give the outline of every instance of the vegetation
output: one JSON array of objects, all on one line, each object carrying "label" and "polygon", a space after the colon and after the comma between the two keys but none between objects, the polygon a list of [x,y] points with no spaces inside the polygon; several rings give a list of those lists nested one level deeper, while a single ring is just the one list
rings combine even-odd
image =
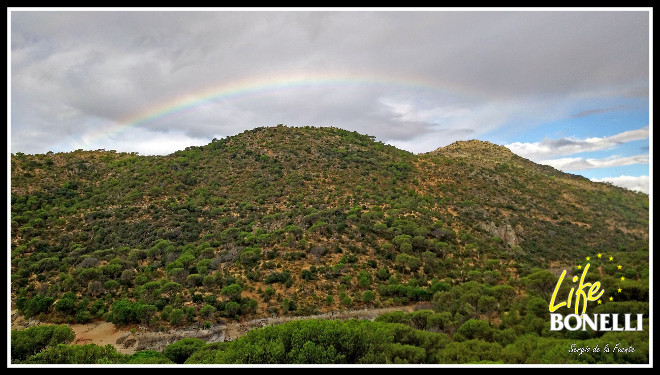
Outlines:
[{"label": "vegetation", "polygon": [[11,330],[11,357],[13,360],[20,361],[24,360],[28,357],[36,354],[49,347],[55,346],[59,344],[68,344],[74,340],[75,335],[72,329],[64,325],[49,325],[45,326],[38,326],[32,327],[22,330]]},{"label": "vegetation", "polygon": [[[282,341],[289,325],[264,329],[228,344],[180,345],[181,355],[142,353],[132,363],[156,363],[188,361],[250,362],[258,359],[237,355],[261,339],[270,349],[258,355],[278,363],[355,362],[459,363],[489,361],[524,363],[531,361],[567,360],[558,348],[569,340],[604,340],[607,335],[588,337],[559,337],[546,331],[548,297],[562,268],[576,273],[576,261],[598,253],[613,255],[623,268],[604,262],[596,272],[604,288],[611,294],[622,276],[628,281],[616,301],[591,308],[601,311],[639,311],[648,315],[649,275],[649,196],[594,182],[522,159],[503,147],[480,141],[459,142],[418,156],[375,141],[372,137],[339,129],[278,127],[256,129],[164,156],[147,156],[103,150],[11,156],[11,301],[21,314],[51,323],[84,323],[101,318],[119,325],[177,326],[274,315],[304,315],[341,309],[425,304],[429,308],[412,316],[388,315],[374,323],[311,323],[301,347]],[[15,361],[41,361],[86,356],[91,361],[128,361],[111,350],[90,347],[70,349],[60,339],[30,344]],[[356,352],[329,341],[317,341],[316,324],[339,334],[349,326],[357,330],[350,340],[376,340]],[[644,344],[640,334],[630,334],[623,342]],[[633,364],[645,357],[641,355],[624,357]],[[380,337],[361,336],[361,330],[371,330]],[[391,333],[416,336],[411,342]],[[598,362],[605,358],[580,356]]]}]

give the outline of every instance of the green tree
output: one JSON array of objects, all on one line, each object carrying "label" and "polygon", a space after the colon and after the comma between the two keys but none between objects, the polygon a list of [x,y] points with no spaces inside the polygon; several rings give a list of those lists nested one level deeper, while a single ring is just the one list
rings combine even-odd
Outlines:
[{"label": "green tree", "polygon": [[235,302],[239,300],[242,292],[242,288],[240,285],[236,284],[232,284],[225,287],[221,290],[221,294],[225,296],[230,300]]},{"label": "green tree", "polygon": [[125,360],[126,356],[118,353],[112,345],[108,344],[104,346],[99,346],[95,344],[75,345],[70,345],[58,344],[58,345],[50,347],[39,353],[28,358],[24,363],[29,364],[115,364],[121,363]]},{"label": "green tree", "polygon": [[545,270],[536,270],[536,271],[525,277],[522,280],[529,290],[539,294],[538,295],[546,301],[549,302],[555,287],[559,278],[549,271]]},{"label": "green tree", "polygon": [[171,324],[175,325],[180,324],[185,315],[184,309],[174,308],[171,312],[169,316],[169,320]]},{"label": "green tree", "polygon": [[130,323],[135,321],[135,317],[134,304],[126,299],[121,299],[113,303],[111,308],[109,317],[109,321],[117,325],[121,325]]},{"label": "green tree", "polygon": [[174,362],[172,361],[162,353],[154,350],[143,350],[137,352],[130,356],[130,358],[126,360],[125,364],[173,364]]},{"label": "green tree", "polygon": [[371,304],[375,299],[376,295],[372,291],[368,290],[364,292],[362,296],[362,300],[364,303]]},{"label": "green tree", "polygon": [[469,319],[460,326],[454,335],[454,339],[457,341],[462,341],[478,339],[490,342],[493,341],[493,335],[495,330],[488,322],[481,320],[473,319]]},{"label": "green tree", "polygon": [[19,330],[11,330],[11,357],[12,363],[17,363],[24,360],[28,357],[42,351],[47,348],[60,344],[67,344],[71,342],[75,339],[75,333],[71,328],[65,325],[41,325]]},{"label": "green tree", "polygon": [[461,364],[468,364],[488,361],[492,362],[501,361],[501,356],[502,348],[500,344],[496,343],[491,343],[478,339],[476,340],[470,340],[459,342],[452,342],[448,344],[439,356],[440,363]]},{"label": "green tree", "polygon": [[225,315],[229,317],[236,317],[236,316],[240,310],[240,305],[239,303],[234,301],[230,301],[225,304]]},{"label": "green tree", "polygon": [[400,271],[405,273],[416,272],[420,268],[422,264],[421,260],[417,257],[405,253],[401,253],[396,256],[396,264]]},{"label": "green tree", "polygon": [[77,296],[73,293],[67,291],[55,304],[55,309],[60,312],[67,314],[72,312],[75,309],[76,305]]},{"label": "green tree", "polygon": [[203,340],[196,338],[185,338],[167,346],[163,351],[163,355],[173,362],[178,364],[182,364],[195,352],[205,346],[205,342]]},{"label": "green tree", "polygon": [[204,318],[208,318],[211,317],[216,310],[217,309],[213,306],[209,305],[204,305],[200,311],[200,313]]}]

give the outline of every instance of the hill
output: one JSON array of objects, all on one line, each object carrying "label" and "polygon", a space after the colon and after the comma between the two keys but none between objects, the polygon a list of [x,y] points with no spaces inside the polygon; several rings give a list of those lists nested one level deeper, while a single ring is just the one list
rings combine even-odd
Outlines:
[{"label": "hill", "polygon": [[[432,300],[434,293],[472,281],[489,285],[514,284],[537,269],[569,268],[579,259],[596,252],[628,254],[631,264],[649,254],[649,196],[565,173],[524,160],[503,147],[480,141],[458,142],[419,156],[375,141],[372,137],[335,128],[295,128],[279,126],[256,129],[164,156],[147,156],[103,150],[11,156],[11,287],[13,300],[22,313],[47,320],[84,322],[101,316],[116,323],[163,324],[285,314],[305,315],[350,307],[392,306]],[[642,267],[630,275],[645,279]]]}]

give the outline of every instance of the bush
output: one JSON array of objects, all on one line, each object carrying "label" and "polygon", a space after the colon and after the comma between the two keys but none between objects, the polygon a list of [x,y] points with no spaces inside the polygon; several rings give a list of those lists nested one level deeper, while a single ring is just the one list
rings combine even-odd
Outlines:
[{"label": "bush", "polygon": [[173,364],[174,362],[167,357],[162,353],[157,351],[151,350],[144,350],[134,353],[126,362],[126,364]]},{"label": "bush", "polygon": [[203,340],[196,338],[185,338],[167,346],[163,352],[163,355],[173,362],[178,364],[182,364],[195,352],[205,346],[205,342]]},{"label": "bush", "polygon": [[37,295],[31,299],[24,302],[23,305],[24,309],[22,311],[27,318],[40,314],[38,313],[47,313],[54,301],[54,297],[48,297]]},{"label": "bush", "polygon": [[49,347],[59,344],[64,344],[72,342],[75,338],[75,334],[71,328],[65,325],[45,325],[27,328],[22,330],[11,330],[11,356],[12,362],[17,361],[21,361]]},{"label": "bush", "polygon": [[176,308],[172,310],[169,316],[169,320],[171,324],[175,325],[181,323],[181,321],[184,317],[185,316],[185,312],[181,309]]},{"label": "bush", "polygon": [[62,298],[55,303],[55,309],[58,311],[66,314],[71,312],[75,309],[76,305],[76,300],[77,298],[75,294],[69,292],[64,294]]},{"label": "bush", "polygon": [[396,363],[434,363],[438,355],[447,344],[447,338],[445,334],[419,331],[399,324],[390,324],[360,320],[341,321],[335,320],[319,320],[309,319],[289,322],[253,330],[233,341],[216,345],[214,350],[210,350],[210,345],[194,354],[186,363],[277,364],[304,363],[331,364],[338,363],[361,364]]},{"label": "bush", "polygon": [[73,345],[58,344],[57,346],[47,348],[46,350],[28,358],[24,363],[33,364],[113,364],[122,363],[126,357],[118,352],[112,345],[99,346],[95,344]]},{"label": "bush", "polygon": [[447,345],[439,357],[440,363],[466,364],[487,361],[501,361],[502,355],[502,348],[500,344],[496,343],[491,343],[481,340],[467,340],[469,341],[457,342],[452,342]]},{"label": "bush", "polygon": [[480,320],[474,319],[469,319],[460,326],[454,335],[454,339],[457,341],[464,341],[468,340],[479,339],[490,342],[493,341],[493,337],[495,330],[488,322]]},{"label": "bush", "polygon": [[112,306],[109,317],[109,321],[117,325],[128,324],[136,320],[136,315],[134,309],[134,304],[126,299],[115,301]]},{"label": "bush", "polygon": [[236,284],[232,284],[225,287],[221,290],[221,294],[227,297],[231,300],[235,300],[239,299],[242,291],[242,287],[240,285]]},{"label": "bush", "polygon": [[200,314],[205,318],[207,318],[211,316],[216,310],[216,309],[214,306],[210,305],[206,305],[200,310]]}]

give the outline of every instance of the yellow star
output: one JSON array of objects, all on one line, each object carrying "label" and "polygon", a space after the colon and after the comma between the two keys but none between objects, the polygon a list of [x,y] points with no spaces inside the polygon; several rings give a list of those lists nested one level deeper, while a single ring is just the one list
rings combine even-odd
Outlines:
[{"label": "yellow star", "polygon": [[617,291],[619,293],[621,293],[622,289],[620,288],[618,288]]},{"label": "yellow star", "polygon": [[601,258],[602,256],[601,252],[600,254],[599,252],[597,255],[598,258]]},{"label": "yellow star", "polygon": [[577,267],[578,270],[582,268],[581,264],[580,266],[579,264]]},{"label": "yellow star", "polygon": [[619,265],[617,266],[619,270],[623,268],[621,267],[623,266]]},{"label": "yellow star", "polygon": [[610,301],[613,301],[613,297],[611,295],[609,298]]},{"label": "yellow star", "polygon": [[597,302],[598,304],[602,304],[602,300],[601,302],[600,298]]},{"label": "yellow star", "polygon": [[613,256],[610,256],[609,259],[611,262],[613,260]]},{"label": "yellow star", "polygon": [[590,257],[586,257],[586,260],[589,261],[590,259]]},{"label": "yellow star", "polygon": [[624,281],[625,279],[626,278],[622,276],[621,279],[621,281]]}]

